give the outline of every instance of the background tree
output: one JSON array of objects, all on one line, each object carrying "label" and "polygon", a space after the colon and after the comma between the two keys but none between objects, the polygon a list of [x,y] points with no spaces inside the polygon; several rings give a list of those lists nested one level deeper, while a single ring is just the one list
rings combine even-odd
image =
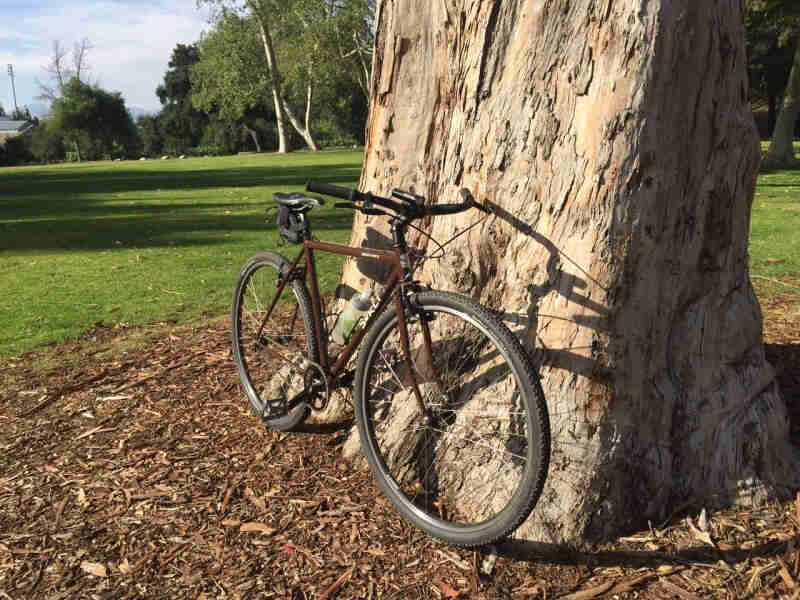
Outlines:
[{"label": "background tree", "polygon": [[158,156],[164,153],[164,136],[161,130],[161,121],[160,116],[152,115],[143,115],[138,118],[136,122],[137,127],[141,144],[142,153],[147,156]]},{"label": "background tree", "polygon": [[55,162],[63,159],[66,151],[61,133],[55,130],[51,121],[46,120],[29,134],[27,146],[34,159],[40,162],[45,163]]},{"label": "background tree", "polygon": [[800,113],[800,35],[795,41],[795,51],[791,70],[772,137],[766,160],[767,164],[773,166],[797,166],[793,142],[797,118]]},{"label": "background tree", "polygon": [[[361,188],[385,195],[396,186],[424,195],[431,202],[454,202],[462,185],[493,207],[495,214],[452,244],[443,260],[426,262],[420,279],[472,296],[500,312],[542,362],[540,372],[550,412],[553,440],[551,467],[541,501],[517,534],[528,539],[577,543],[609,537],[627,526],[660,521],[688,498],[697,506],[761,502],[797,486],[800,469],[789,444],[787,412],[762,348],[761,313],[746,270],[749,217],[759,159],[758,137],[743,87],[747,86],[741,6],[739,2],[698,3],[693,0],[629,0],[599,4],[591,0],[462,3],[397,0],[382,4],[377,17],[369,128]],[[435,239],[446,240],[483,217],[476,210],[450,218],[435,219],[424,227]],[[385,229],[376,219],[357,216],[351,242],[368,245]],[[345,264],[344,282],[359,290],[369,283],[353,262]],[[426,251],[429,240],[421,235],[415,243]]]},{"label": "background tree", "polygon": [[189,45],[179,44],[174,48],[163,83],[157,88],[156,93],[163,107],[159,119],[159,128],[163,141],[163,151],[173,154],[184,154],[200,142],[205,128],[209,121],[207,115],[195,109],[190,98],[192,89],[191,72],[200,59],[196,44]]},{"label": "background tree", "polygon": [[88,38],[84,38],[79,42],[75,43],[71,52],[64,48],[58,40],[53,41],[53,52],[49,63],[42,68],[48,75],[49,82],[44,83],[36,79],[40,92],[38,99],[52,103],[60,97],[66,85],[75,78],[82,82],[86,82],[87,73],[90,69],[88,55],[92,47]]},{"label": "background tree", "polygon": [[252,17],[258,36],[257,40],[260,44],[267,70],[263,73],[275,112],[279,143],[278,148],[278,153],[284,153],[288,151],[288,121],[280,91],[281,77],[275,54],[271,29],[271,23],[274,15],[286,7],[277,7],[269,0],[245,0],[241,2],[222,0],[198,0],[198,3],[218,8],[217,21],[227,19],[229,13],[235,13],[243,18]]},{"label": "background tree", "polygon": [[[767,97],[772,140],[766,158],[767,163],[776,167],[794,164],[793,136],[800,107],[800,5],[790,0],[747,0],[745,4],[745,21],[747,29],[748,51],[750,66],[751,89],[765,93]],[[782,95],[779,112],[777,111],[779,99]]]},{"label": "background tree", "polygon": [[137,130],[120,94],[107,92],[98,87],[85,84],[75,77],[63,87],[61,97],[54,102],[48,125],[55,131],[60,133],[67,146],[74,148],[78,159],[95,159],[115,155],[134,153],[138,143]]},{"label": "background tree", "polygon": [[[365,117],[365,100],[353,98],[366,74],[364,68],[366,55],[363,46],[370,37],[370,3],[363,0],[347,0],[339,4],[314,0],[294,0],[279,6],[270,0],[251,0],[240,5],[223,2],[207,2],[219,6],[213,30],[200,42],[201,60],[194,70],[194,104],[203,111],[218,111],[222,120],[241,119],[248,110],[275,117],[279,152],[287,151],[290,144],[289,124],[311,150],[318,146],[311,128],[320,124],[351,125],[352,118]],[[342,96],[332,95],[345,88],[344,82],[355,88]],[[360,126],[357,138],[363,138]]]},{"label": "background tree", "polygon": [[193,69],[191,77],[192,88],[191,101],[196,108],[208,114],[215,113],[222,122],[238,122],[255,136],[254,143],[260,148],[257,131],[248,124],[251,120],[270,116],[267,101],[271,89],[266,73],[267,67],[263,50],[258,39],[258,26],[255,20],[229,11],[223,11],[218,17],[212,31],[205,35],[199,44],[199,60]]},{"label": "background tree", "polygon": [[791,67],[794,50],[791,44],[790,30],[780,27],[763,7],[759,0],[748,0],[745,4],[745,19],[748,65],[748,79],[750,87],[751,102],[755,111],[760,112],[765,105],[767,110],[767,121],[762,126],[762,134],[771,137],[776,123],[779,99],[786,85]]}]

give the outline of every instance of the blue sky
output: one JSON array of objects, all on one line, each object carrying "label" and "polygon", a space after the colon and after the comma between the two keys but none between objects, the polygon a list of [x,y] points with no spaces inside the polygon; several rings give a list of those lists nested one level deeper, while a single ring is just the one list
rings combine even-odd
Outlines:
[{"label": "blue sky", "polygon": [[58,40],[64,47],[70,49],[83,38],[88,38],[93,47],[88,56],[90,81],[109,91],[121,91],[127,106],[156,111],[160,106],[155,90],[162,80],[173,48],[178,43],[191,43],[199,39],[201,32],[208,29],[208,10],[197,10],[196,0],[36,0],[0,0],[0,102],[8,113],[13,107],[13,95],[7,65],[12,64],[14,68],[17,105],[22,106],[38,103],[36,79],[46,83],[49,75],[41,69],[51,61],[54,40]]}]

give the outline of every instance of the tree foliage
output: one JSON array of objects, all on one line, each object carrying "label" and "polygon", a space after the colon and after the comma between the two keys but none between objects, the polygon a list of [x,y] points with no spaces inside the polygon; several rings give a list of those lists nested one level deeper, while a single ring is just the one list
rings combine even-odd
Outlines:
[{"label": "tree foliage", "polygon": [[258,35],[257,24],[254,19],[243,16],[231,11],[223,11],[217,19],[212,30],[203,36],[198,45],[200,57],[192,72],[191,81],[191,100],[196,108],[208,113],[216,113],[223,120],[239,120],[250,110],[266,111],[269,106],[269,86],[266,62]]},{"label": "tree foliage", "polygon": [[192,88],[191,75],[192,70],[199,60],[197,44],[186,45],[178,44],[173,50],[163,82],[156,91],[163,107],[160,115],[157,130],[160,134],[160,141],[163,151],[173,154],[184,154],[199,143],[203,136],[204,130],[209,121],[208,115],[196,109],[191,103],[190,96]]},{"label": "tree foliage", "polygon": [[309,146],[314,147],[312,128],[328,139],[347,137],[362,141],[367,103],[366,87],[371,59],[371,15],[375,5],[365,0],[344,0],[337,2],[314,0],[293,0],[279,4],[269,0],[249,0],[244,5],[222,2],[208,2],[219,7],[213,28],[199,43],[200,59],[192,74],[194,105],[204,111],[217,111],[221,120],[235,120],[247,126],[247,114],[275,121],[280,136],[281,119],[287,118]]},{"label": "tree foliage", "polygon": [[792,0],[746,0],[745,7],[746,49],[748,58],[748,70],[751,98],[756,109],[766,106],[768,115],[766,126],[762,128],[762,133],[772,134],[777,118],[779,101],[787,84],[800,30],[800,7]]},{"label": "tree foliage", "polygon": [[67,146],[73,147],[81,159],[96,159],[112,156],[127,155],[135,152],[138,142],[137,130],[120,94],[116,92],[108,92],[98,87],[87,84],[75,77],[63,87],[61,96],[53,103],[52,114],[46,126],[61,136]]}]

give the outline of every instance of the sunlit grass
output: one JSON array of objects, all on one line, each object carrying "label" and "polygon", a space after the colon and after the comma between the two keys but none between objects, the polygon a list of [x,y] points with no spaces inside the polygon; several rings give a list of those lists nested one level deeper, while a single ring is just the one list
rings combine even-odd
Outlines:
[{"label": "sunlit grass", "polygon": [[[240,267],[252,254],[277,246],[274,213],[265,223],[265,207],[272,205],[272,194],[277,191],[302,191],[307,180],[313,179],[354,186],[360,173],[361,151],[289,154],[288,156],[250,155],[240,157],[70,165],[0,169],[0,356],[14,355],[41,345],[78,336],[94,325],[138,325],[160,321],[188,322],[209,315],[227,313]],[[353,214],[328,205],[312,213],[315,233],[324,240],[347,242]],[[330,255],[319,255],[318,267],[323,290],[331,290],[338,281],[341,260]],[[282,249],[293,256],[295,247]]]},{"label": "sunlit grass", "polygon": [[800,170],[776,170],[759,175],[752,211],[749,251],[750,256],[749,267],[754,286],[760,298],[766,300],[778,293],[796,294],[800,299]]},{"label": "sunlit grass", "polygon": [[[48,166],[0,169],[0,356],[14,355],[38,346],[79,336],[96,324],[132,326],[165,321],[183,323],[227,313],[240,267],[252,254],[277,247],[273,214],[266,223],[264,211],[275,191],[300,191],[309,178],[352,186],[358,181],[362,156],[360,150],[283,156],[256,155],[222,158]],[[752,211],[749,272],[762,301],[780,293],[800,295],[800,171],[786,170],[760,174]],[[315,234],[325,240],[347,242],[353,215],[329,204],[312,212]],[[341,259],[320,253],[318,265],[323,291],[331,291],[338,281]],[[279,251],[293,257],[296,247],[285,247]]]}]

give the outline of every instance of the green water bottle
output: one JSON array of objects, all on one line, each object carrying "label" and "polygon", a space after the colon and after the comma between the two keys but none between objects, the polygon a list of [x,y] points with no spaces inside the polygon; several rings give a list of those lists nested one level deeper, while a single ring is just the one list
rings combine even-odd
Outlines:
[{"label": "green water bottle", "polygon": [[342,345],[346,344],[356,327],[361,318],[365,316],[369,311],[371,307],[371,303],[372,291],[370,290],[354,295],[347,304],[345,308],[338,318],[331,333],[331,340],[337,344]]}]

